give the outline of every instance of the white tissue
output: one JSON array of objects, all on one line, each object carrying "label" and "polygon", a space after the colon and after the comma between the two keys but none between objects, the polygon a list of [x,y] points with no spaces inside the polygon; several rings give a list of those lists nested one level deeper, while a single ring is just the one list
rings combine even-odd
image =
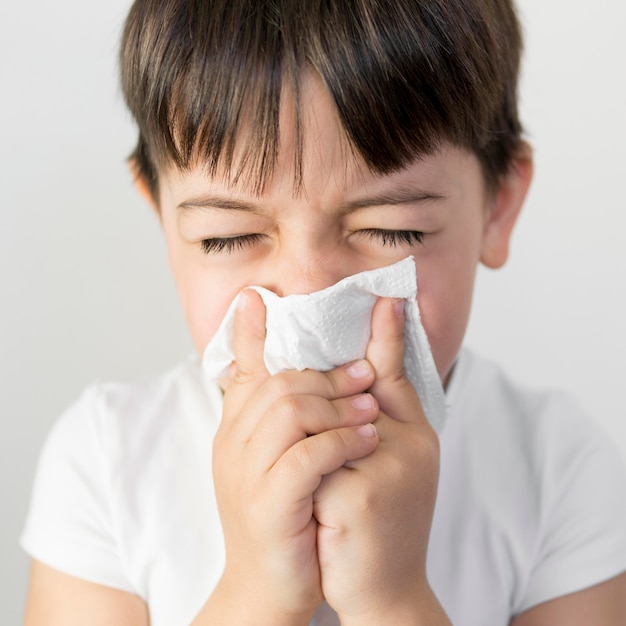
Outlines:
[{"label": "white tissue", "polygon": [[[267,369],[272,374],[289,369],[326,371],[350,361],[364,358],[370,335],[371,312],[378,297],[405,298],[405,368],[407,376],[419,395],[425,414],[437,432],[441,433],[446,413],[445,396],[418,310],[416,272],[413,257],[409,257],[393,265],[353,275],[324,290],[308,294],[297,294],[281,297],[263,287],[250,287],[260,294],[266,307],[266,337],[264,358]],[[210,379],[216,379],[225,375],[234,358],[232,343],[233,324],[239,294],[232,303],[215,335],[206,347],[203,358],[203,366]]]}]

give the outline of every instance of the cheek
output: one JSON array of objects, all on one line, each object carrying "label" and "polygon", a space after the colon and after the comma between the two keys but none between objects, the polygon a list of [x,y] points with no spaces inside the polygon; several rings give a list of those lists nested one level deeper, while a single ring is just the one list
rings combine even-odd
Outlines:
[{"label": "cheek", "polygon": [[232,281],[226,282],[209,281],[201,280],[193,281],[189,275],[184,281],[177,281],[177,285],[182,308],[195,348],[201,355],[207,344],[217,330],[230,304],[239,291],[238,287],[233,287]]},{"label": "cheek", "polygon": [[448,377],[462,343],[470,314],[476,263],[455,264],[450,258],[449,263],[439,266],[443,268],[430,273],[424,272],[421,279],[418,273],[418,302],[423,324],[427,334],[440,377],[444,380]]},{"label": "cheek", "polygon": [[232,299],[232,297],[219,303],[212,302],[207,304],[203,303],[193,309],[189,309],[186,313],[188,324],[194,345],[200,356],[204,351],[211,338],[215,335],[222,320]]},{"label": "cheek", "polygon": [[232,272],[210,271],[201,260],[196,258],[190,261],[180,257],[170,259],[172,272],[182,308],[193,343],[198,353],[202,354],[207,344],[216,332],[232,301],[240,291],[248,284],[244,279],[238,280],[234,277]]},{"label": "cheek", "polygon": [[458,211],[453,222],[429,253],[417,261],[418,299],[422,321],[430,342],[433,355],[440,377],[445,381],[450,373],[462,344],[470,314],[476,271],[480,257],[482,237],[482,204],[475,199],[472,203],[468,200]]},{"label": "cheek", "polygon": [[445,298],[432,305],[420,303],[423,324],[425,328],[440,378],[445,381],[451,370],[461,346],[469,317],[471,298],[462,301],[458,298],[450,299]]},{"label": "cheek", "polygon": [[209,263],[208,259],[201,254],[196,247],[185,243],[180,240],[174,224],[165,223],[165,232],[169,263],[181,305],[194,346],[199,354],[202,354],[207,344],[217,330],[229,306],[239,291],[251,283],[244,275],[240,275],[230,267],[217,268]]}]

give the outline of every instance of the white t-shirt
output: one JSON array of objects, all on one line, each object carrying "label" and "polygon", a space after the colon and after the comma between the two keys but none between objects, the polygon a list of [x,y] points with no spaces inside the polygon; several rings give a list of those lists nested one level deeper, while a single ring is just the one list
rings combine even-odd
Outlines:
[{"label": "white t-shirt", "polygon": [[[428,569],[431,584],[455,626],[505,626],[513,616],[541,602],[594,585],[626,570],[626,473],[620,457],[605,436],[565,395],[519,390],[495,365],[462,351],[448,391],[449,417],[441,439],[440,485],[429,548]],[[149,606],[152,626],[187,626],[199,611],[219,579],[224,563],[224,549],[211,475],[211,444],[221,416],[222,395],[216,385],[206,382],[198,358],[192,358],[158,380],[129,384],[109,384],[92,387],[63,415],[50,434],[41,457],[22,545],[33,558],[74,576],[138,594]]]}]

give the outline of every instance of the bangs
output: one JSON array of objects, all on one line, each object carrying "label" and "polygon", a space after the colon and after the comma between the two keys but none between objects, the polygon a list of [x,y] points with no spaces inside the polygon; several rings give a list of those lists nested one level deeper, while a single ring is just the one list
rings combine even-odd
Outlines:
[{"label": "bangs", "polygon": [[[489,179],[498,176],[521,131],[517,117],[515,89],[520,45],[516,19],[498,0],[478,1],[355,0],[351,2],[275,0],[139,0],[133,5],[124,30],[121,54],[122,87],[128,105],[139,126],[139,142],[133,158],[155,191],[158,169],[173,165],[182,170],[201,164],[211,174],[224,171],[231,182],[243,181],[256,193],[261,193],[273,173],[278,154],[281,95],[289,88],[295,100],[294,184],[299,187],[302,177],[302,161],[301,80],[312,71],[318,73],[334,101],[343,131],[352,149],[376,173],[389,173],[436,149],[445,141],[475,151]],[[488,20],[476,9],[484,4],[501,13]],[[502,34],[503,24],[510,26],[518,41]]]}]

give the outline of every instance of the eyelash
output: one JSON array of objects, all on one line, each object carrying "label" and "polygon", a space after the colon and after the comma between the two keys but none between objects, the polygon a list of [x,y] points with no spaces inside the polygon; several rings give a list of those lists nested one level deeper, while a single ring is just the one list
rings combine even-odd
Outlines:
[{"label": "eyelash", "polygon": [[383,246],[396,246],[404,244],[408,245],[423,244],[425,234],[420,231],[397,230],[379,229],[366,229],[358,231],[373,240],[376,239],[380,241]]},{"label": "eyelash", "polygon": [[[232,237],[214,238],[206,239],[201,242],[202,249],[205,254],[215,254],[223,252],[230,253],[252,246],[260,241],[265,236],[261,234],[255,233]],[[373,240],[378,240],[384,246],[390,246],[423,244],[425,234],[420,231],[390,230],[385,229],[364,229],[358,232]]]},{"label": "eyelash", "polygon": [[202,240],[201,244],[203,252],[207,254],[224,252],[231,253],[253,245],[263,238],[263,235],[256,233],[231,237],[217,238],[213,238]]}]

